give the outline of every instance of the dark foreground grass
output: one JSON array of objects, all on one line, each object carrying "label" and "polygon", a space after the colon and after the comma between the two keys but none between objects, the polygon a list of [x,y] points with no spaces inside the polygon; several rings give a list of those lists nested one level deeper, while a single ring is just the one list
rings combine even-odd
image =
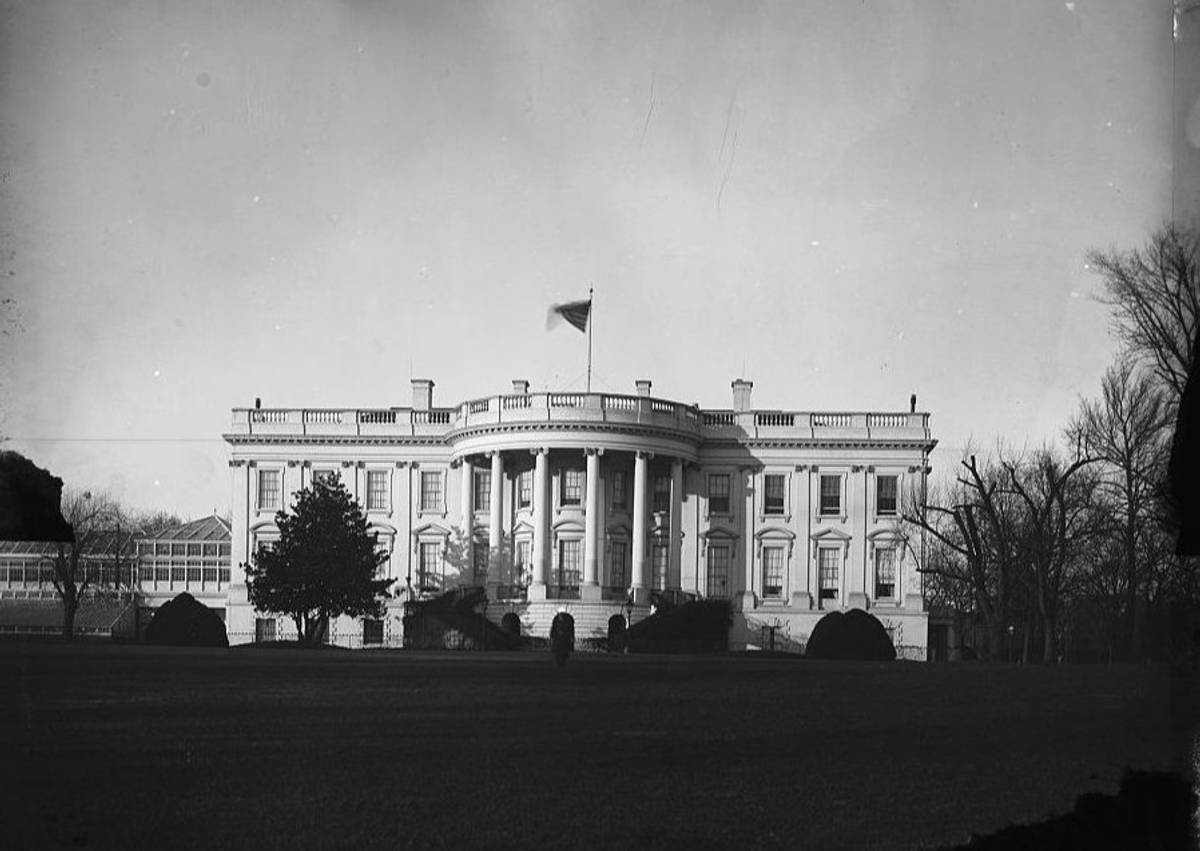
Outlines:
[{"label": "dark foreground grass", "polygon": [[575,656],[560,670],[545,653],[484,654],[223,650],[0,644],[1,837],[6,847],[523,847],[907,848],[961,843],[970,836],[1068,811],[1082,792],[1116,793],[1124,768],[1180,770],[1195,694],[1165,667],[1041,667],[799,662],[785,659]]}]

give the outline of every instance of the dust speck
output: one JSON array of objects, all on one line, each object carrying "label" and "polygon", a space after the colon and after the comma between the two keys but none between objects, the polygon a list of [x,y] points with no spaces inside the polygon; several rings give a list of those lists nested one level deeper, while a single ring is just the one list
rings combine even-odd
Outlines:
[{"label": "dust speck", "polygon": [[208,87],[211,82],[211,76],[206,72],[200,72],[195,79],[196,84],[201,87]]}]

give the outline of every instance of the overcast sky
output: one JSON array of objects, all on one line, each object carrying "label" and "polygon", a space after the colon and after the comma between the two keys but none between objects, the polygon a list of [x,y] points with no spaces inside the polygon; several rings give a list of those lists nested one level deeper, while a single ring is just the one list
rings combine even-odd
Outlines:
[{"label": "overcast sky", "polygon": [[652,378],[654,395],[728,408],[732,378],[751,378],[757,408],[905,410],[914,391],[942,443],[934,464],[948,470],[969,438],[1036,444],[1055,438],[1082,394],[1094,392],[1116,349],[1084,255],[1090,247],[1134,247],[1170,215],[1181,139],[1200,129],[1196,108],[1172,121],[1172,12],[1170,2],[887,3],[877,2],[247,3],[213,2],[36,2],[6,5],[0,49],[4,324],[2,436],[72,486],[108,488],[132,504],[198,515],[230,505],[225,432],[234,406],[407,406],[410,376],[434,378],[440,404],[506,391],[512,378],[528,378],[536,389],[583,389],[587,339],[569,326],[545,330],[546,307],[595,292],[593,389],[632,393],[635,378]]}]

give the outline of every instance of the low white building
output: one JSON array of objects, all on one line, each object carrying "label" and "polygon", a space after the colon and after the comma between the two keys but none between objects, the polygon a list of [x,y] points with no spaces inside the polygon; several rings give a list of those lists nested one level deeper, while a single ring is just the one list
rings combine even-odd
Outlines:
[{"label": "low white building", "polygon": [[336,471],[362,506],[387,560],[381,568],[395,583],[385,622],[332,623],[330,639],[340,644],[399,644],[403,602],[462,584],[487,587],[490,620],[515,611],[526,633],[546,636],[553,614],[564,609],[574,616],[578,638],[603,637],[614,614],[637,620],[648,614],[656,595],[730,598],[736,613],[730,649],[769,646],[799,649],[825,611],[866,608],[884,623],[903,657],[925,658],[928,626],[912,542],[904,539],[898,519],[902,493],[923,488],[933,446],[927,412],[823,413],[752,409],[750,381],[733,381],[733,407],[713,410],[650,396],[650,381],[638,381],[634,396],[603,393],[531,393],[526,381],[514,381],[511,392],[444,407],[434,405],[432,380],[412,380],[412,407],[377,409],[235,409],[229,434],[233,483],[232,562],[227,621],[231,643],[275,634],[274,618],[247,603],[244,565],[252,552],[278,538],[275,513],[292,504],[295,492]]}]

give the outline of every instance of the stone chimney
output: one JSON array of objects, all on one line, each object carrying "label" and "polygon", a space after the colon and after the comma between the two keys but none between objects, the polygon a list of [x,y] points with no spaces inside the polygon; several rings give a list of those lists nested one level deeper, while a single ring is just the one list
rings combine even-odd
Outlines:
[{"label": "stone chimney", "polygon": [[648,397],[650,393],[652,382],[648,379],[641,379],[639,380],[635,380],[636,394],[639,396]]},{"label": "stone chimney", "polygon": [[429,379],[411,379],[412,391],[412,409],[418,411],[429,411],[432,407],[434,382]]},{"label": "stone chimney", "polygon": [[530,382],[528,380],[518,379],[512,381],[512,394],[523,395],[528,394]]},{"label": "stone chimney", "polygon": [[733,381],[731,385],[733,392],[733,409],[737,412],[751,411],[751,391],[753,386],[752,382],[740,378]]},{"label": "stone chimney", "polygon": [[917,407],[917,396],[914,392],[910,397],[910,412],[915,414]]}]

